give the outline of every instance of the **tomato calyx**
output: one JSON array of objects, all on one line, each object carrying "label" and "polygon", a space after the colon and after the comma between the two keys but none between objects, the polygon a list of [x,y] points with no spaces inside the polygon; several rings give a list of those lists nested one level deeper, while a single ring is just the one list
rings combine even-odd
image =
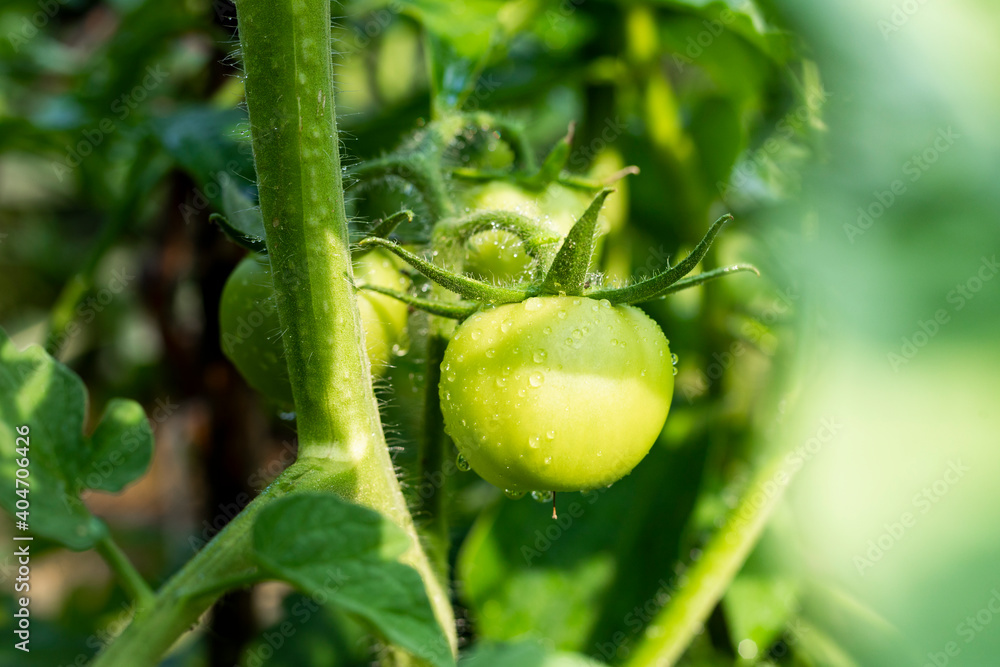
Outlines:
[{"label": "tomato calyx", "polygon": [[[588,276],[598,234],[598,214],[612,189],[606,188],[599,192],[566,236],[546,269],[541,275],[525,285],[498,286],[444,268],[384,238],[374,237],[362,240],[358,245],[362,248],[381,247],[395,254],[427,278],[465,299],[456,306],[387,291],[380,291],[430,313],[461,320],[479,308],[519,302],[535,296],[583,296],[597,300],[606,300],[615,305],[645,302],[734,273],[751,272],[759,276],[759,270],[751,264],[740,263],[691,276],[687,276],[702,259],[721,230],[733,217],[728,213],[717,220],[687,257],[675,265],[666,267],[649,278],[618,288],[592,288]],[[492,216],[505,215],[499,212],[485,212],[467,222],[455,225],[460,229],[466,224],[471,231],[477,223],[490,222]],[[552,247],[546,243],[538,246]]]}]

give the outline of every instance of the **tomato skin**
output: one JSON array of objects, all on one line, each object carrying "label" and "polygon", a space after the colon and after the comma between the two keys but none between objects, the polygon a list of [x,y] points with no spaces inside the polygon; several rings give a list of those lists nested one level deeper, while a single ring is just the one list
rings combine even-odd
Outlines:
[{"label": "tomato skin", "polygon": [[223,352],[236,367],[251,387],[280,403],[291,405],[293,401],[280,333],[280,325],[268,258],[257,255],[249,255],[241,261],[226,282],[221,297],[219,310],[221,345]]},{"label": "tomato skin", "polygon": [[[249,255],[241,261],[225,283],[220,303],[220,333],[222,350],[253,388],[279,403],[291,406],[293,399],[280,335],[281,331],[269,262],[265,256]],[[365,334],[366,347],[374,375],[381,375],[390,360],[393,346],[399,342],[406,325],[408,310],[406,305],[390,297],[362,290],[358,295],[358,305]],[[354,262],[355,281],[359,284],[368,283],[405,291],[408,285],[407,279],[400,274],[393,260],[380,252],[370,252]]]},{"label": "tomato skin", "polygon": [[446,430],[465,459],[482,478],[501,488],[513,491],[547,490],[572,491],[603,487],[628,474],[648,452],[663,428],[672,398],[674,381],[669,344],[657,324],[637,308],[579,297],[537,297],[477,313],[460,325],[446,350],[442,366],[440,394]]}]

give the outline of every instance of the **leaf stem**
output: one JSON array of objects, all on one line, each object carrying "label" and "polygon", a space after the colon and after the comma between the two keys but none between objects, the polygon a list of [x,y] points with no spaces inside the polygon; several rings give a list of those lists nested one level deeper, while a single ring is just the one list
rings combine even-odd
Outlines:
[{"label": "leaf stem", "polygon": [[761,468],[720,531],[713,536],[697,562],[688,572],[686,581],[670,601],[648,625],[642,640],[624,667],[669,667],[677,662],[720,600],[756,544],[773,510],[783,495],[793,473],[783,469],[784,457],[777,457]]},{"label": "leaf stem", "polygon": [[155,596],[153,591],[144,579],[135,568],[127,556],[107,532],[95,545],[95,549],[104,559],[112,570],[118,577],[123,587],[136,604],[137,609],[142,609],[150,606],[153,602]]}]

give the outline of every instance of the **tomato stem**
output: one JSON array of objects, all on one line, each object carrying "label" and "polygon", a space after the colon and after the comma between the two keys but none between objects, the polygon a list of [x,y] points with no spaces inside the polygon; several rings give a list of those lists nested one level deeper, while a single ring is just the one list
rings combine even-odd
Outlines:
[{"label": "tomato stem", "polygon": [[119,579],[123,587],[136,604],[137,609],[142,609],[152,605],[154,598],[154,593],[145,580],[135,568],[126,555],[114,541],[108,533],[96,543],[95,548]]},{"label": "tomato stem", "polygon": [[280,495],[310,491],[334,492],[350,501],[375,509],[397,523],[411,537],[412,547],[400,559],[420,573],[438,621],[455,651],[456,631],[448,594],[435,575],[415,529],[389,455],[374,392],[357,302],[343,189],[335,111],[330,5],[327,0],[299,0],[274,3],[269,0],[240,0],[237,10],[252,142],[260,202],[296,412],[299,443],[299,459],[177,573],[96,662],[98,666],[152,664],[224,592],[212,585],[242,572],[234,584],[252,579],[251,538],[254,518],[261,508]]}]

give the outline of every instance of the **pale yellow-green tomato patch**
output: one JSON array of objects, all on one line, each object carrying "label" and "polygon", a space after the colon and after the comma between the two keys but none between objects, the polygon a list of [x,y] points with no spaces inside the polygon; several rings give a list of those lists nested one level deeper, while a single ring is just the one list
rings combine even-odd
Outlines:
[{"label": "pale yellow-green tomato patch", "polygon": [[463,457],[482,478],[503,489],[514,491],[548,490],[571,491],[604,487],[628,474],[646,455],[664,426],[672,396],[674,382],[669,344],[658,325],[638,309],[580,297],[534,297],[522,303],[501,306],[472,315],[457,330],[443,357],[440,393],[446,429]]}]

